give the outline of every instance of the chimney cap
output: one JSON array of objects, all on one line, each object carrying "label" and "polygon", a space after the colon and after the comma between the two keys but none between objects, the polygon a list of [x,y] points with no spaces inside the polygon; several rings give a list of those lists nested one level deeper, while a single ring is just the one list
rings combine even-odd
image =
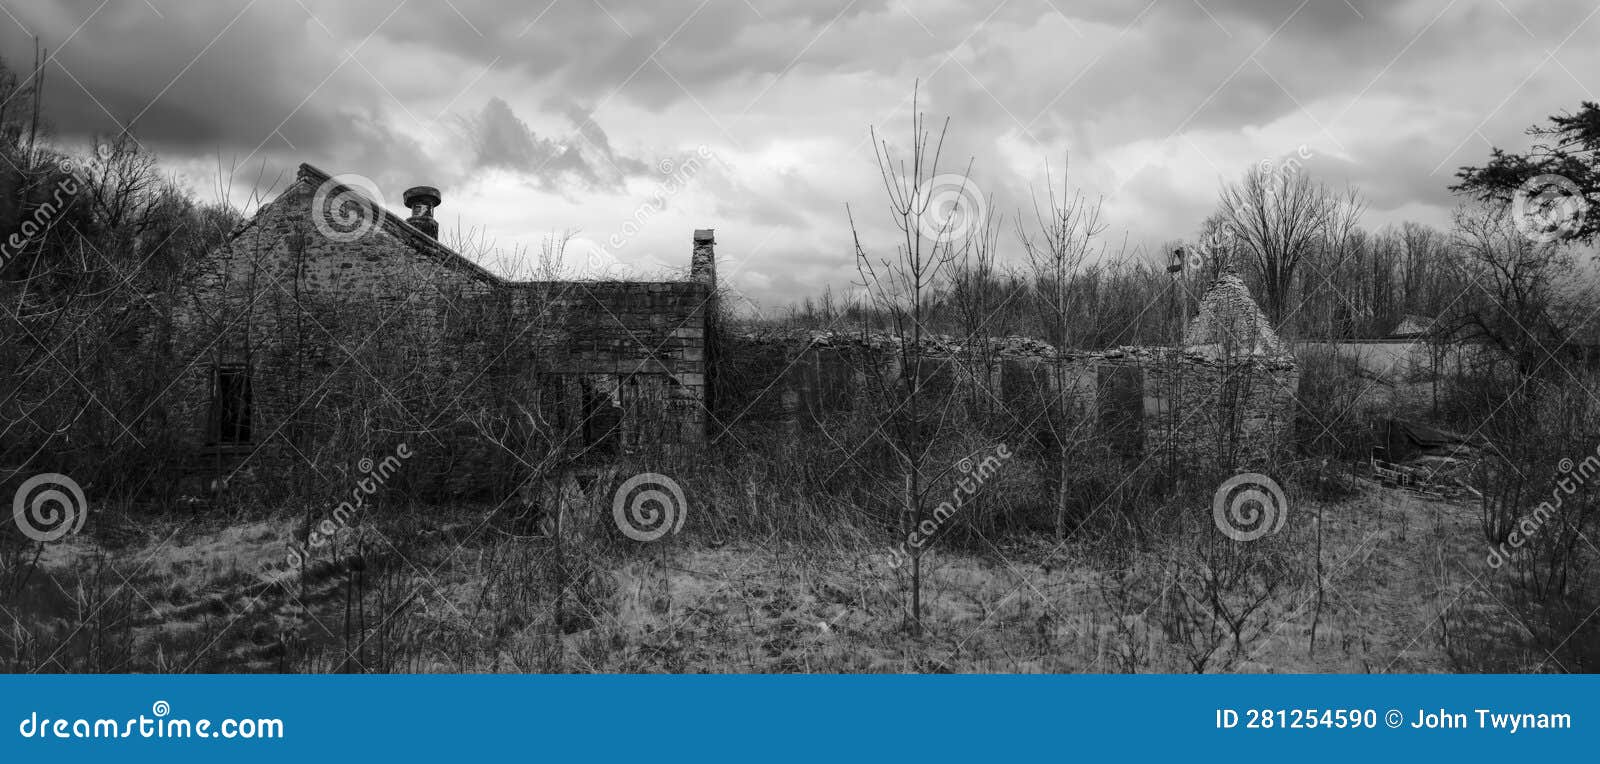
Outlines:
[{"label": "chimney cap", "polygon": [[411,207],[419,203],[425,204],[431,208],[439,206],[442,202],[442,198],[438,189],[431,186],[418,186],[407,189],[403,194],[404,206]]},{"label": "chimney cap", "polygon": [[699,242],[714,242],[714,229],[696,229],[694,232],[694,241]]}]

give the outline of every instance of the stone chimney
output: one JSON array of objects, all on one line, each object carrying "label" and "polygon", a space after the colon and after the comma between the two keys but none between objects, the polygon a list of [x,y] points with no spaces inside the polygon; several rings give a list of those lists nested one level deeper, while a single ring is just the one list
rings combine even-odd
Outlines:
[{"label": "stone chimney", "polygon": [[433,216],[433,209],[440,205],[442,200],[438,189],[430,186],[418,186],[407,189],[403,195],[405,205],[411,209],[411,215],[406,222],[434,239],[438,239],[438,225]]},{"label": "stone chimney", "polygon": [[708,284],[714,293],[717,286],[714,247],[714,229],[698,229],[694,231],[692,259],[690,270],[690,280]]}]

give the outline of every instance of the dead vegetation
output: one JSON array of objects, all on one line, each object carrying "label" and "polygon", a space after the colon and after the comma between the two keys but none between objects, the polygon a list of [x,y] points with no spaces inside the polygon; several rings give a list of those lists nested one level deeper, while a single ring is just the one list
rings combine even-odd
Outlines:
[{"label": "dead vegetation", "polygon": [[[229,209],[197,209],[153,175],[149,158],[115,145],[98,187],[128,191],[62,217],[63,227],[34,242],[0,284],[6,310],[3,342],[4,478],[48,468],[89,476],[96,514],[84,532],[52,545],[29,541],[6,524],[0,546],[0,669],[15,672],[844,672],[1595,671],[1600,594],[1595,587],[1594,381],[1548,365],[1573,331],[1555,283],[1564,259],[1508,241],[1485,220],[1465,219],[1457,256],[1436,236],[1411,228],[1368,236],[1341,221],[1293,261],[1325,263],[1333,281],[1366,273],[1353,295],[1315,293],[1283,266],[1268,274],[1286,323],[1353,334],[1396,312],[1452,305],[1451,280],[1416,275],[1515,264],[1521,276],[1497,287],[1527,297],[1502,315],[1491,299],[1469,299],[1453,324],[1519,348],[1511,370],[1433,375],[1432,414],[1501,445],[1481,476],[1481,500],[1434,500],[1364,480],[1371,413],[1348,363],[1308,357],[1298,400],[1298,448],[1269,466],[1288,490],[1287,521],[1278,532],[1248,543],[1225,536],[1212,519],[1212,490],[1234,470],[1243,421],[1227,410],[1214,461],[1186,469],[1117,452],[1076,412],[1052,400],[1040,422],[996,421],[983,399],[949,405],[975,389],[930,384],[917,348],[946,311],[970,343],[988,323],[1089,347],[1173,339],[1193,304],[1185,286],[1141,261],[1084,265],[1100,230],[1093,203],[1064,194],[1039,213],[1033,275],[995,270],[993,229],[982,229],[977,250],[922,245],[916,194],[885,168],[906,249],[857,249],[877,307],[825,317],[897,332],[902,373],[882,375],[865,410],[832,412],[814,429],[789,433],[730,426],[704,451],[601,464],[568,459],[542,410],[472,397],[437,426],[467,432],[490,456],[470,460],[448,450],[379,491],[314,553],[290,563],[361,476],[342,463],[435,434],[404,414],[441,389],[429,384],[359,386],[306,412],[322,429],[290,434],[297,450],[327,472],[260,475],[260,489],[186,502],[149,478],[177,457],[138,408],[152,396],[127,369],[144,368],[171,331],[146,293],[165,299],[185,282],[184,264],[210,249],[237,218]],[[648,468],[677,476],[689,495],[684,532],[650,544],[624,538],[612,518],[612,493],[622,478]],[[1002,444],[1019,453],[902,569],[889,551],[957,489],[961,460]],[[30,187],[47,187],[62,175],[28,139]],[[1562,319],[1535,345],[1510,329],[1549,312]],[[155,263],[132,289],[116,291],[122,261]],[[83,377],[72,387],[51,376],[64,363]],[[987,374],[991,359],[980,353],[967,374]],[[385,345],[418,344],[398,327]],[[358,360],[390,377],[379,353]],[[66,223],[105,237],[67,237]],[[1401,270],[1402,289],[1375,288]],[[1286,311],[1297,288],[1305,311]],[[91,258],[94,244],[120,259]]]},{"label": "dead vegetation", "polygon": [[[1155,509],[1146,541],[1056,544],[1038,535],[956,545],[927,556],[921,635],[908,632],[903,610],[904,570],[895,568],[870,529],[823,521],[826,510],[794,497],[763,496],[760,517],[777,508],[802,542],[782,538],[779,529],[718,539],[718,529],[761,524],[736,481],[694,484],[696,520],[680,536],[647,546],[621,538],[610,522],[608,496],[588,496],[571,506],[561,571],[552,539],[506,533],[491,508],[417,508],[366,518],[365,531],[307,572],[264,577],[295,532],[293,518],[231,522],[164,517],[118,545],[111,522],[18,568],[19,546],[7,555],[8,607],[28,616],[0,638],[8,671],[527,672],[999,672],[1453,671],[1465,633],[1502,615],[1475,610],[1501,597],[1491,579],[1473,576],[1481,551],[1470,542],[1474,510],[1372,486],[1317,513],[1318,500],[1296,496],[1296,517],[1265,545],[1240,545],[1214,532],[1205,507],[1181,500]],[[1311,643],[1317,571],[1309,542],[1318,514],[1323,516],[1327,603]],[[1053,510],[1039,506],[1046,529]]]}]

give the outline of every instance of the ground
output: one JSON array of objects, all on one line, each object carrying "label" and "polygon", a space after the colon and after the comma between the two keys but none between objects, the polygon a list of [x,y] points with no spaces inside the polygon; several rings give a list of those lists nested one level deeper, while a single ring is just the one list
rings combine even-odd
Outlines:
[{"label": "ground", "polygon": [[[859,540],[789,544],[774,539],[721,544],[687,535],[650,544],[614,539],[566,541],[560,567],[550,538],[511,532],[516,525],[483,510],[436,510],[346,541],[345,553],[361,548],[357,563],[313,564],[304,573],[281,562],[295,522],[170,515],[157,521],[101,516],[97,528],[44,550],[7,609],[25,628],[0,639],[11,670],[76,671],[1065,672],[1183,672],[1197,669],[1175,635],[1182,624],[1168,617],[1174,579],[1163,579],[1160,550],[1140,549],[1111,560],[1091,543],[1034,538],[929,552],[921,634],[907,627],[904,595],[909,568],[890,567],[886,547]],[[1471,502],[1432,500],[1362,482],[1354,495],[1337,502],[1301,501],[1277,548],[1286,550],[1288,585],[1273,591],[1237,645],[1227,636],[1206,644],[1204,670],[1248,672],[1435,672],[1485,669],[1455,662],[1460,640],[1517,628],[1517,614],[1500,604]],[[1315,529],[1321,515],[1325,593],[1317,608]],[[1498,670],[1548,670],[1533,657],[1509,655]]]}]

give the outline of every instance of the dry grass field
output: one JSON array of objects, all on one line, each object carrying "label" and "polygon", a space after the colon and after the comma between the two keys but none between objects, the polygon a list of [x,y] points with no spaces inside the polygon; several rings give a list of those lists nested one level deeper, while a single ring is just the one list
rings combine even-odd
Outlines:
[{"label": "dry grass field", "polygon": [[[104,512],[87,531],[9,569],[18,624],[0,639],[10,671],[315,672],[1353,672],[1556,671],[1547,655],[1517,650],[1519,613],[1506,604],[1500,574],[1488,566],[1473,503],[1433,500],[1361,481],[1343,500],[1298,500],[1283,531],[1260,541],[1264,572],[1231,579],[1220,609],[1207,608],[1206,572],[1227,562],[1187,542],[1210,519],[1208,506],[1169,507],[1164,532],[1123,539],[978,538],[927,553],[922,633],[907,628],[905,569],[892,566],[884,543],[846,525],[787,542],[777,533],[725,541],[705,532],[714,517],[733,523],[750,507],[696,506],[685,533],[650,545],[624,539],[610,526],[609,507],[593,502],[570,509],[560,547],[547,535],[514,533],[517,523],[485,508],[431,508],[371,515],[331,553],[303,570],[281,568],[295,521],[166,515],[153,522]],[[1321,587],[1318,597],[1317,524],[1321,522]],[[1247,609],[1236,636],[1227,616]]]}]

